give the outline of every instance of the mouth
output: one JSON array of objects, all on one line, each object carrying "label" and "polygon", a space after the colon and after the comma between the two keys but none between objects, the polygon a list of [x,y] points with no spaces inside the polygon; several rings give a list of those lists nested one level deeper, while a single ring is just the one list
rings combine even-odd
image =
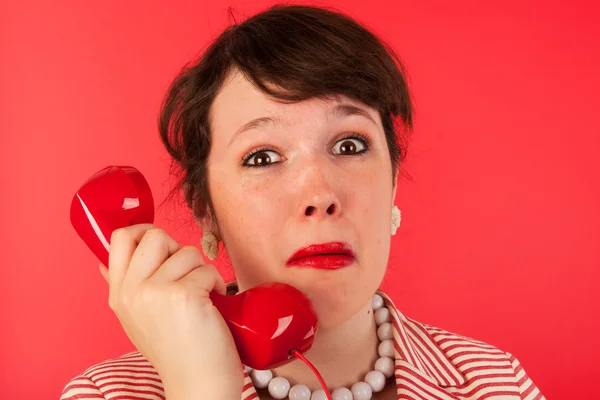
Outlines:
[{"label": "mouth", "polygon": [[310,245],[300,249],[286,261],[288,266],[313,268],[320,269],[338,269],[351,265],[355,260],[355,255],[350,245],[342,242],[331,242],[327,243]]}]

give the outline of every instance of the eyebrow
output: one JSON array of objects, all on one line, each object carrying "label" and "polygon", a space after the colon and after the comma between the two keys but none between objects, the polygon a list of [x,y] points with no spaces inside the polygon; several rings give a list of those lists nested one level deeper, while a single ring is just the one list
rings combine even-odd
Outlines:
[{"label": "eyebrow", "polygon": [[[278,128],[283,126],[283,121],[278,117],[260,117],[252,120],[246,123],[235,132],[230,141],[229,144],[231,144],[237,136],[246,131],[253,129],[258,129],[268,127]],[[361,116],[367,119],[376,125],[377,125],[374,119],[365,109],[351,104],[339,104],[330,110],[330,115],[341,117],[355,116]]]}]

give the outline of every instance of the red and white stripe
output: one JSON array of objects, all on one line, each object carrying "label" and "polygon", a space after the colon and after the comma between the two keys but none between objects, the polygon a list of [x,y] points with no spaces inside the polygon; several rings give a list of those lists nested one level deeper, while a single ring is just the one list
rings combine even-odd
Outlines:
[{"label": "red and white stripe", "polygon": [[[393,335],[395,346],[395,377],[398,399],[432,399],[436,400],[467,399],[539,400],[544,398],[515,357],[488,344],[415,321],[402,315],[395,307],[387,295],[379,291],[384,299],[392,317]],[[139,352],[133,352],[114,359],[105,361],[89,368],[66,384],[60,400],[91,399],[117,400],[124,399],[165,400],[163,386],[156,370]],[[258,395],[249,376],[245,373],[242,400],[258,399]]]}]

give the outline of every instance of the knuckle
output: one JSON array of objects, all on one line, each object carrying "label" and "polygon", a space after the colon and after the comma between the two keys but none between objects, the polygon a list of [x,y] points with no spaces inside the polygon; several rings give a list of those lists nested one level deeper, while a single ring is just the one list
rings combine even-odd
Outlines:
[{"label": "knuckle", "polygon": [[196,246],[190,245],[186,245],[179,250],[185,254],[185,258],[191,263],[197,266],[204,266],[204,260],[200,251]]},{"label": "knuckle", "polygon": [[126,309],[127,309],[132,306],[133,299],[130,293],[122,293],[119,297],[117,302],[117,306],[118,308],[122,307]]},{"label": "knuckle", "polygon": [[212,279],[218,282],[220,275],[216,267],[212,265],[207,265],[203,267],[205,267],[207,268],[211,279]]},{"label": "knuckle", "polygon": [[110,308],[115,314],[119,315],[122,311],[124,307],[123,305],[123,301],[122,296],[116,294],[113,294],[109,295],[108,303]]},{"label": "knuckle", "polygon": [[191,291],[187,289],[185,285],[174,285],[170,292],[170,296],[172,303],[181,306],[192,304],[194,302],[195,294]]},{"label": "knuckle", "polygon": [[190,245],[185,245],[187,246],[183,246],[180,251],[182,251],[191,255],[196,256],[200,256],[200,252],[198,248],[196,246]]},{"label": "knuckle", "polygon": [[160,303],[164,297],[165,292],[167,291],[169,286],[168,283],[158,282],[147,282],[140,287],[139,291],[138,298],[141,304],[145,305],[149,305],[153,303]]},{"label": "knuckle", "polygon": [[116,312],[117,308],[117,303],[114,297],[115,296],[109,296],[108,301],[108,305],[111,310],[115,312]]},{"label": "knuckle", "polygon": [[148,229],[145,234],[146,236],[157,237],[157,238],[166,237],[167,235],[165,231],[161,228],[155,227],[151,227],[153,228]]},{"label": "knuckle", "polygon": [[202,267],[207,270],[210,274],[218,274],[218,271],[216,267],[212,264],[204,264]]},{"label": "knuckle", "polygon": [[126,227],[121,227],[123,228],[118,228],[114,230],[111,234],[111,243],[115,243],[114,242],[119,240],[124,237],[127,237],[128,233],[127,234],[128,231]]}]

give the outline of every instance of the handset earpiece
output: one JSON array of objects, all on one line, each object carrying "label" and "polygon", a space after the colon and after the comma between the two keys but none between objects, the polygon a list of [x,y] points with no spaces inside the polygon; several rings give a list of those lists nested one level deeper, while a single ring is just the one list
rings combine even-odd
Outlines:
[{"label": "handset earpiece", "polygon": [[272,282],[260,285],[249,289],[234,296],[224,296],[212,291],[210,295],[211,299],[226,321],[236,344],[240,358],[244,364],[254,369],[262,370],[271,369],[284,364],[291,359],[293,350],[303,353],[310,349],[313,343],[318,324],[316,313],[312,305],[301,291],[291,286],[283,283]]},{"label": "handset earpiece", "polygon": [[[267,283],[247,290],[234,296],[224,296],[212,291],[210,298],[227,323],[235,342],[242,363],[254,369],[269,369],[285,363],[291,359],[294,351],[304,353],[312,346],[318,325],[317,316],[313,306],[303,293],[291,286],[283,283]],[[152,223],[154,219],[154,203],[151,190],[146,180],[138,170],[130,166],[108,166],[91,176],[74,195],[71,205],[70,215],[71,223],[80,237],[104,265],[108,267],[108,255],[110,240],[113,231],[119,228],[135,224]]]},{"label": "handset earpiece", "polygon": [[144,176],[135,167],[125,166],[108,166],[92,175],[79,189],[73,197],[70,210],[70,220],[75,230],[81,238],[103,264],[108,267],[108,255],[110,238],[114,230],[127,226],[144,223],[153,223],[154,217],[154,202],[151,190]]}]

